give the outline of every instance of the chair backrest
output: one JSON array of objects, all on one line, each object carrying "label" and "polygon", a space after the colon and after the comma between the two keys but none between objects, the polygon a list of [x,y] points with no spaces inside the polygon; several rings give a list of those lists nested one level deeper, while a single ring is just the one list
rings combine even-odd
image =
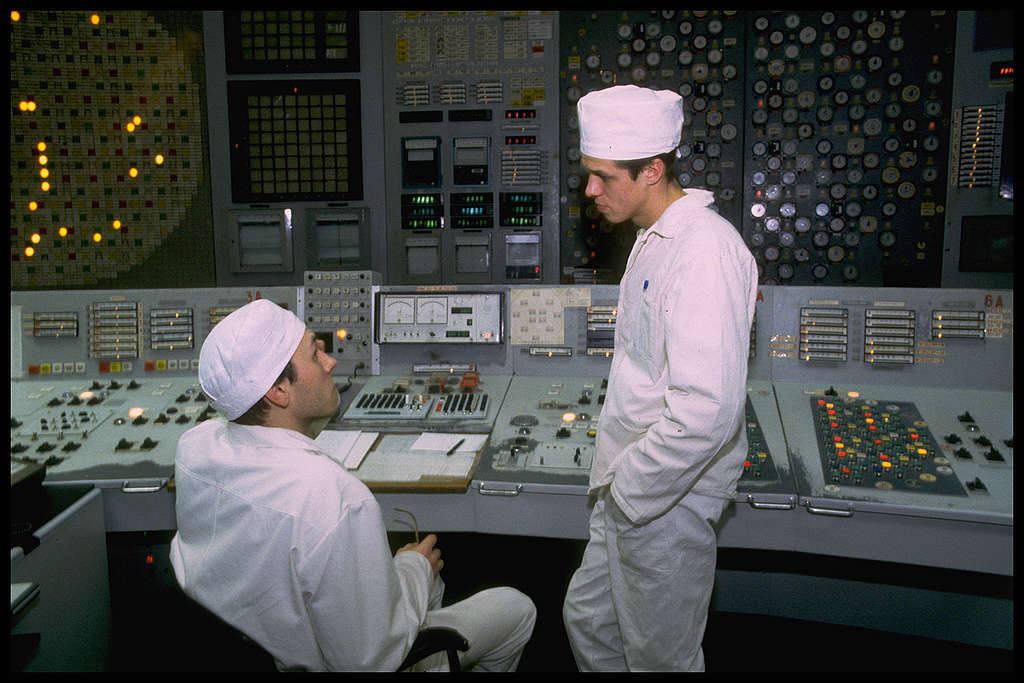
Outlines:
[{"label": "chair backrest", "polygon": [[182,650],[183,656],[188,658],[190,668],[201,671],[277,672],[274,658],[257,643],[229,624],[180,590],[184,617],[182,621],[182,636],[186,641]]}]

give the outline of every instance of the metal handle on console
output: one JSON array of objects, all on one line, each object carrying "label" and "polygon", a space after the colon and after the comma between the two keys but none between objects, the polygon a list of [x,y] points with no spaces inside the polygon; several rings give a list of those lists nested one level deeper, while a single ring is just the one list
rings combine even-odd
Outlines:
[{"label": "metal handle on console", "polygon": [[807,510],[809,513],[827,516],[842,517],[852,517],[853,513],[853,510],[843,510],[827,508],[821,508],[807,505]]},{"label": "metal handle on console", "polygon": [[789,510],[794,508],[794,502],[784,503],[779,503],[761,502],[754,500],[752,495],[748,494],[747,499],[748,504],[755,509],[770,510]]},{"label": "metal handle on console", "polygon": [[513,497],[518,496],[522,489],[523,484],[516,484],[514,489],[505,489],[487,488],[486,482],[481,484],[478,490],[481,495],[500,496]]},{"label": "metal handle on console", "polygon": [[130,482],[126,481],[122,483],[121,491],[124,493],[134,494],[135,493],[150,493],[160,491],[166,484],[162,482],[155,485],[137,485],[133,486]]}]

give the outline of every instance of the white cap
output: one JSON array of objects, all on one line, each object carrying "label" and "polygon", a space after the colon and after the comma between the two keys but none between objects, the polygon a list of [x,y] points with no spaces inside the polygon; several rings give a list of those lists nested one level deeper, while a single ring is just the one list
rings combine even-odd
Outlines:
[{"label": "white cap", "polygon": [[258,299],[234,311],[214,326],[201,348],[199,359],[199,383],[212,405],[228,419],[233,420],[246,412],[270,389],[295,352],[305,333],[306,326],[295,314],[266,299]]},{"label": "white cap", "polygon": [[645,159],[673,150],[679,145],[683,121],[682,98],[672,90],[653,90],[632,85],[623,85],[590,92],[577,102],[581,139],[580,149],[583,154],[590,157],[611,160],[630,160]]}]

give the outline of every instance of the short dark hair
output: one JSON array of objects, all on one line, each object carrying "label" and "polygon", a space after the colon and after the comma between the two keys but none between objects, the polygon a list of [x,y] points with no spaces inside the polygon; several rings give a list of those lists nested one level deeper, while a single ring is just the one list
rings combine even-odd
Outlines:
[{"label": "short dark hair", "polygon": [[661,159],[665,167],[665,172],[668,177],[672,175],[675,158],[675,150],[664,153],[643,159],[635,160],[616,160],[615,165],[628,171],[632,180],[636,180],[641,170],[656,159]]},{"label": "short dark hair", "polygon": [[[235,423],[250,426],[259,426],[263,425],[269,412],[270,407],[267,402],[265,396],[261,396],[259,400],[243,414],[233,420]],[[290,359],[278,377],[271,386],[275,386],[284,381],[295,382],[297,378],[297,374]]]}]

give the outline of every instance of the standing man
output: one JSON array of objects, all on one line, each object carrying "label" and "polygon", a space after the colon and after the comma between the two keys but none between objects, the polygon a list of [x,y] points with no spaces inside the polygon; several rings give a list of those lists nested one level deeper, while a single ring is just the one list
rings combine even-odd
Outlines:
[{"label": "standing man", "polygon": [[[510,587],[491,588],[442,609],[443,583],[438,575],[443,564],[434,534],[391,555],[379,505],[366,486],[320,448],[314,439],[338,409],[340,399],[330,372],[337,363],[294,314],[266,300],[257,300],[231,313],[214,327],[200,351],[199,378],[203,391],[225,419],[211,419],[187,431],[179,441],[175,460],[177,533],[171,542],[170,557],[177,581],[188,595],[255,641],[273,656],[280,670],[397,670],[421,627],[446,626],[458,630],[471,645],[460,659],[467,670],[514,671],[533,628],[537,611],[529,597]],[[443,652],[421,662],[422,669],[447,668]]]},{"label": "standing man", "polygon": [[639,230],[620,284],[615,347],[589,482],[596,499],[590,522],[590,536],[581,565],[571,580],[563,608],[564,623],[580,670],[704,670],[702,642],[715,571],[717,543],[714,525],[733,498],[747,452],[744,412],[749,337],[756,298],[757,272],[754,259],[735,228],[711,208],[712,192],[681,188],[670,171],[683,124],[682,100],[675,92],[626,85],[591,92],[578,101],[583,168],[589,175],[586,192],[610,223],[632,222]]}]

